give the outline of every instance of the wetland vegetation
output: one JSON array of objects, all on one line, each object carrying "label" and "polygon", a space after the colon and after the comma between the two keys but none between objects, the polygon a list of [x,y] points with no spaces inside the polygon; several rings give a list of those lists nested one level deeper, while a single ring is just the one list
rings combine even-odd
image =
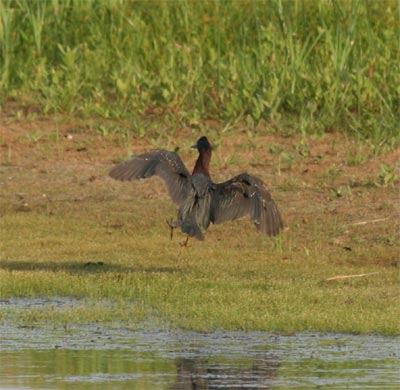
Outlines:
[{"label": "wetland vegetation", "polygon": [[[18,118],[39,112],[48,114],[61,112],[79,116],[130,120],[131,127],[117,126],[114,130],[137,136],[172,133],[181,127],[203,128],[206,119],[219,121],[223,129],[241,121],[250,129],[267,122],[274,131],[307,134],[338,130],[369,140],[379,149],[398,143],[400,66],[399,49],[399,1],[332,0],[314,1],[290,0],[249,1],[125,1],[121,0],[97,1],[91,0],[57,1],[2,0],[0,4],[0,97],[3,103],[15,101],[20,105],[16,112]],[[104,125],[98,131],[111,132]]]}]

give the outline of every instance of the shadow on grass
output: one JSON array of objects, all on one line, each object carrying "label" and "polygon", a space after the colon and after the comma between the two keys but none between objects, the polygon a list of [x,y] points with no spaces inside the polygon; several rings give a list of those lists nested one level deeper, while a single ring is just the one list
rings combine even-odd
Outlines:
[{"label": "shadow on grass", "polygon": [[173,273],[182,272],[178,265],[175,267],[152,267],[146,268],[130,266],[124,266],[113,264],[108,264],[104,262],[64,262],[60,263],[50,262],[34,262],[36,263],[25,261],[0,261],[0,269],[11,271],[35,271],[58,272],[67,272],[72,274],[107,273],[119,273],[123,272],[128,273]]}]

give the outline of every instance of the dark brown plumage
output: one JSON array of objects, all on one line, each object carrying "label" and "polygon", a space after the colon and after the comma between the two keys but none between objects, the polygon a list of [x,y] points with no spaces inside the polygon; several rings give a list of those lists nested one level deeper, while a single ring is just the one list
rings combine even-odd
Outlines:
[{"label": "dark brown plumage", "polygon": [[171,227],[180,227],[182,231],[190,236],[204,240],[203,230],[207,229],[211,222],[217,224],[230,220],[234,220],[249,215],[258,231],[273,237],[283,229],[283,223],[276,205],[262,180],[246,173],[242,173],[225,182],[217,184],[211,181],[209,170],[212,149],[207,137],[201,137],[193,147],[197,148],[199,155],[191,175],[177,153],[164,150],[156,150],[136,156],[114,167],[109,174],[114,179],[125,181],[130,181],[149,178],[155,175],[161,177],[166,183],[170,197],[179,206],[178,220],[170,224]]}]

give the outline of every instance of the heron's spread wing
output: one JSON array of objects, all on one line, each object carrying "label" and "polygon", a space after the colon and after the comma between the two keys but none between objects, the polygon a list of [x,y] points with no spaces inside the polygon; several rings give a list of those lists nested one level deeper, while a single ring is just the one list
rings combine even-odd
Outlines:
[{"label": "heron's spread wing", "polygon": [[161,177],[165,182],[167,186],[169,194],[172,199],[176,204],[181,205],[184,201],[191,188],[190,181],[190,174],[177,153],[164,150],[155,150],[132,158],[114,167],[109,173],[112,178],[123,181],[131,181],[139,179],[143,179],[151,177],[155,175]]},{"label": "heron's spread wing", "polygon": [[283,227],[283,223],[277,207],[270,194],[261,180],[253,176],[246,174],[241,174],[224,183],[217,184],[213,196],[211,208],[211,220],[215,223],[221,223],[225,221],[239,219],[249,214],[258,231],[271,236],[276,236]]}]

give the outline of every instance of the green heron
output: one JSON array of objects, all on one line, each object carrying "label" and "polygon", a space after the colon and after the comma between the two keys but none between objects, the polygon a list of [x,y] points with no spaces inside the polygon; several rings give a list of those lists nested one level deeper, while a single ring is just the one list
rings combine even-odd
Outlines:
[{"label": "green heron", "polygon": [[149,178],[155,175],[160,177],[165,181],[170,196],[179,208],[177,221],[168,221],[172,234],[173,228],[180,227],[181,231],[187,235],[186,244],[189,237],[195,237],[200,240],[204,239],[203,230],[207,229],[211,222],[217,224],[230,220],[235,220],[249,215],[257,230],[269,236],[276,236],[283,228],[283,224],[280,214],[274,201],[262,180],[246,173],[242,173],[223,183],[215,183],[211,180],[209,170],[212,148],[207,138],[203,135],[193,147],[197,149],[199,154],[192,173],[189,172],[176,152],[164,150],[156,150],[136,156],[114,167],[109,174],[112,178],[123,181],[130,181]]}]

